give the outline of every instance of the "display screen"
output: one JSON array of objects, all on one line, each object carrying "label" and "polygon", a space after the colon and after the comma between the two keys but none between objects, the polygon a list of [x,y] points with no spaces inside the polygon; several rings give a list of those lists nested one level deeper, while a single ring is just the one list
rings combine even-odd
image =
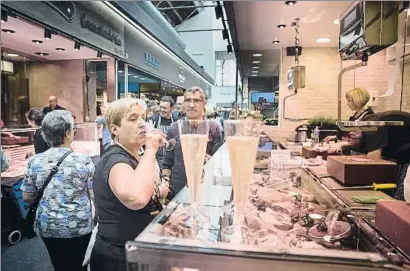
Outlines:
[{"label": "display screen", "polygon": [[251,95],[251,102],[254,103],[273,103],[274,101],[274,92],[252,92]]}]

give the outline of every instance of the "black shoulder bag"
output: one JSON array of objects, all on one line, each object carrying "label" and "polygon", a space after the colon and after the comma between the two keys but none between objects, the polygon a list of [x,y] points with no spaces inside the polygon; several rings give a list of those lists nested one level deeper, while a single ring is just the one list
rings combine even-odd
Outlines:
[{"label": "black shoulder bag", "polygon": [[31,205],[25,220],[25,225],[24,232],[27,238],[32,238],[36,236],[36,233],[34,232],[34,228],[33,228],[36,216],[36,211],[37,213],[38,206],[43,196],[45,189],[48,185],[53,177],[58,171],[58,169],[60,165],[67,156],[73,152],[74,151],[70,150],[65,153],[59,160],[56,165],[52,168],[50,173],[46,179],[42,188],[38,191],[37,196],[34,203]]}]

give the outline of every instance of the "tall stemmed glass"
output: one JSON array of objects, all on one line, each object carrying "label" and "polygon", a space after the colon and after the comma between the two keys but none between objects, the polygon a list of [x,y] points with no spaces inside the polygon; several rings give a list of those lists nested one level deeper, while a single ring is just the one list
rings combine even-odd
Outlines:
[{"label": "tall stemmed glass", "polygon": [[254,169],[259,141],[259,138],[261,130],[261,121],[246,119],[244,120],[230,120],[224,121],[224,129],[230,160],[232,179],[234,207],[234,225],[224,230],[226,235],[233,235],[228,238],[230,242],[239,243],[244,242],[242,235],[242,230],[244,223],[245,204],[248,200],[249,188],[250,183]]},{"label": "tall stemmed glass", "polygon": [[196,232],[199,218],[198,200],[200,187],[202,182],[203,170],[209,133],[210,124],[208,120],[179,120],[178,125],[180,137],[182,151],[187,180],[187,184],[189,192],[192,218],[192,227],[193,232]]}]

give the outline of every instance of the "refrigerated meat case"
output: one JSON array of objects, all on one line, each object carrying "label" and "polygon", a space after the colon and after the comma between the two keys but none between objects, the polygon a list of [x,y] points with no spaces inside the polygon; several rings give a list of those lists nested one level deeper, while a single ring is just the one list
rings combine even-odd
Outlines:
[{"label": "refrigerated meat case", "polygon": [[147,270],[151,271],[164,270],[204,270],[208,271],[219,270],[233,270],[238,271],[247,270],[296,270],[301,268],[308,270],[407,270],[410,258],[385,238],[375,229],[370,221],[374,216],[374,210],[356,208],[352,210],[322,182],[320,177],[308,168],[299,168],[303,189],[313,194],[320,206],[328,212],[333,211],[339,211],[342,219],[351,225],[352,233],[339,249],[330,248],[322,249],[302,248],[282,246],[265,246],[249,244],[233,244],[221,241],[221,230],[232,223],[232,218],[224,213],[223,206],[232,200],[232,189],[230,181],[230,169],[226,145],[225,143],[204,167],[205,174],[199,202],[202,207],[201,211],[209,216],[210,226],[199,231],[195,239],[191,238],[184,229],[172,237],[169,233],[169,228],[165,227],[171,220],[175,220],[176,213],[185,206],[189,206],[188,189],[184,188],[135,240],[127,242],[126,251],[128,270]]}]

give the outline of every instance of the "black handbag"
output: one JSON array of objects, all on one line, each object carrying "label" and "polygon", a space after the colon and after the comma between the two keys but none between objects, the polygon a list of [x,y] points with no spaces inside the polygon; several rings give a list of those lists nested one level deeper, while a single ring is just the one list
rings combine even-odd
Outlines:
[{"label": "black handbag", "polygon": [[36,236],[36,234],[34,230],[34,223],[36,218],[36,214],[38,207],[39,204],[43,196],[45,189],[50,182],[53,177],[58,171],[58,169],[60,165],[67,156],[73,152],[71,149],[70,151],[66,152],[59,160],[56,165],[52,168],[50,173],[44,183],[43,187],[39,190],[36,198],[33,204],[31,205],[25,220],[25,225],[24,232],[26,237],[30,239]]}]

